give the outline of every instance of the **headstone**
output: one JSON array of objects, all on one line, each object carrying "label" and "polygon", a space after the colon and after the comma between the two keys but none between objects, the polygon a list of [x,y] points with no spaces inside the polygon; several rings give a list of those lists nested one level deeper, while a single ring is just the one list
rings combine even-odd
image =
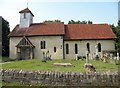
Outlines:
[{"label": "headstone", "polygon": [[96,60],[99,60],[99,56],[97,54],[96,56]]},{"label": "headstone", "polygon": [[88,63],[88,57],[89,59],[88,55],[89,57],[89,52],[87,50],[86,53],[86,63]]},{"label": "headstone", "polygon": [[119,60],[120,56],[119,58],[119,53],[117,53],[117,60]]},{"label": "headstone", "polygon": [[113,54],[111,52],[110,57],[110,59],[113,59]]},{"label": "headstone", "polygon": [[95,46],[96,52],[96,60],[99,60],[98,51],[98,45]]},{"label": "headstone", "polygon": [[78,54],[75,54],[75,59],[78,60]]},{"label": "headstone", "polygon": [[43,58],[42,62],[46,62],[46,59],[44,51],[43,53]]},{"label": "headstone", "polygon": [[117,57],[115,55],[114,59],[115,61]]},{"label": "headstone", "polygon": [[98,45],[95,46],[96,51],[96,55],[98,55]]}]

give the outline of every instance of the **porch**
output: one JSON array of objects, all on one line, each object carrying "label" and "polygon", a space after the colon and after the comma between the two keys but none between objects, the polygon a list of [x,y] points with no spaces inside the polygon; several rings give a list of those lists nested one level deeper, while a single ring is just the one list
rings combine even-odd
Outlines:
[{"label": "porch", "polygon": [[35,47],[28,38],[24,36],[19,43],[18,43],[16,47],[17,47],[17,59],[22,60],[29,59],[33,59],[34,57],[34,49]]}]

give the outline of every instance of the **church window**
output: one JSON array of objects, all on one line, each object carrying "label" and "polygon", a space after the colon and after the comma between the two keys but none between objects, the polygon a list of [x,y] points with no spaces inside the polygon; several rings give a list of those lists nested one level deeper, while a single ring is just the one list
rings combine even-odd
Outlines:
[{"label": "church window", "polygon": [[75,54],[78,54],[78,46],[79,45],[75,44]]},{"label": "church window", "polygon": [[56,52],[56,47],[54,47],[54,52]]},{"label": "church window", "polygon": [[45,41],[41,41],[41,45],[40,43],[41,47],[41,49],[45,49],[46,47],[46,42]]},{"label": "church window", "polygon": [[66,54],[69,54],[69,46],[70,45],[66,44]]},{"label": "church window", "polygon": [[87,43],[87,51],[90,52],[90,45],[91,44]]},{"label": "church window", "polygon": [[26,19],[26,13],[24,13],[24,19]]},{"label": "church window", "polygon": [[101,52],[101,43],[98,43],[98,52]]}]

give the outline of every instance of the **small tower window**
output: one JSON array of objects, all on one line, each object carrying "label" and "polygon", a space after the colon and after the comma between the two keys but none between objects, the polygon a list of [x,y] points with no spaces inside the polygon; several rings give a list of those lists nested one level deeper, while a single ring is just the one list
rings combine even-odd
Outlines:
[{"label": "small tower window", "polygon": [[26,19],[26,13],[24,13],[24,19]]}]

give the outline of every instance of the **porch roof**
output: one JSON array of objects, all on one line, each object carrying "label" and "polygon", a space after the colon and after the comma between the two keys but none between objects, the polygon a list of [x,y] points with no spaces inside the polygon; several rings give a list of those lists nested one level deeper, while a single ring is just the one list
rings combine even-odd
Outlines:
[{"label": "porch roof", "polygon": [[17,47],[30,47],[34,48],[35,47],[28,38],[24,36],[21,40],[16,46]]}]

